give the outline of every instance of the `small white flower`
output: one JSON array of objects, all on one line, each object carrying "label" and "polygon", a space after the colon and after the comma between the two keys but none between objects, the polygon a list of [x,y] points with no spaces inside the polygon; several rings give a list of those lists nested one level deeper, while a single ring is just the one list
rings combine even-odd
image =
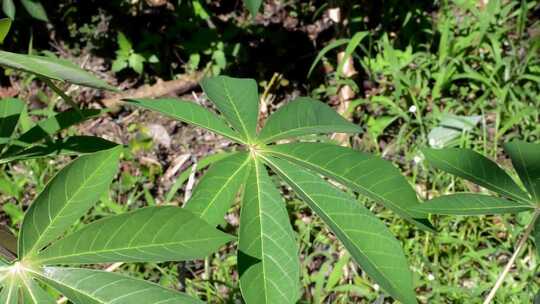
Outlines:
[{"label": "small white flower", "polygon": [[410,107],[408,111],[411,113],[416,113],[417,109],[418,108],[414,105],[410,106]]},{"label": "small white flower", "polygon": [[434,275],[430,273],[427,278],[429,281],[433,281],[435,279]]},{"label": "small white flower", "polygon": [[380,287],[378,284],[374,284],[373,287],[375,291],[379,291]]},{"label": "small white flower", "polygon": [[417,164],[421,163],[423,160],[424,159],[420,156],[418,155],[414,157],[413,160],[414,163]]}]

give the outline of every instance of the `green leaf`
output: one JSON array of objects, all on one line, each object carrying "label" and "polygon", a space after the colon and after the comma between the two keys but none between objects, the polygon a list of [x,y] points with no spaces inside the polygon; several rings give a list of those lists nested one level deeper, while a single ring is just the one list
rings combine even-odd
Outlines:
[{"label": "green leaf", "polygon": [[150,207],[96,221],[56,242],[45,249],[37,256],[34,262],[44,265],[59,264],[81,264],[127,262],[157,262],[190,260],[202,258],[215,251],[223,244],[234,238],[216,229],[184,209],[171,206],[163,207]]},{"label": "green leaf", "polygon": [[246,185],[242,205],[240,223],[238,258],[238,265],[240,277],[240,285],[243,297],[248,304],[296,303],[299,296],[299,272],[298,251],[293,232],[285,206],[279,192],[271,180],[262,163],[254,159],[254,164]]},{"label": "green leaf", "polygon": [[146,60],[142,55],[135,53],[134,53],[130,55],[128,59],[129,65],[133,70],[139,74],[142,74],[143,72],[144,67],[143,65]]},{"label": "green leaf", "polygon": [[420,227],[431,230],[430,224],[425,219],[426,215],[411,209],[418,205],[418,200],[415,192],[406,179],[401,175],[400,171],[389,162],[373,155],[331,144],[321,143],[293,143],[268,147],[265,152],[278,157],[286,159],[331,178],[345,185],[375,201],[381,203],[401,216],[411,221]]},{"label": "green leaf", "polygon": [[416,209],[427,213],[449,215],[476,215],[493,214],[516,213],[534,210],[531,205],[524,202],[516,202],[487,195],[471,193],[457,193],[455,194],[441,196],[419,205]]},{"label": "green leaf", "polygon": [[10,19],[14,20],[15,18],[16,9],[14,4],[13,0],[3,0],[2,3],[2,7],[3,11]]},{"label": "green leaf", "polygon": [[11,25],[12,22],[10,18],[2,18],[4,19],[0,19],[0,44],[4,44],[3,43],[9,32]]},{"label": "green leaf", "polygon": [[18,124],[19,118],[21,113],[25,107],[25,103],[18,99],[10,98],[5,99],[0,99],[0,138],[10,138],[15,130]]},{"label": "green leaf", "polygon": [[337,75],[338,77],[342,76],[343,72],[343,68],[348,59],[349,58],[350,58],[362,40],[369,35],[369,32],[357,32],[349,41],[345,50],[344,55],[337,69]]},{"label": "green leaf", "polygon": [[135,303],[154,304],[203,304],[203,302],[182,293],[176,292],[172,290],[164,288],[156,284],[118,274],[95,270],[86,269],[68,268],[46,267],[42,273],[35,273],[39,278],[61,292],[73,302],[80,304],[131,304]]},{"label": "green leaf", "polygon": [[536,251],[539,258],[540,256],[540,217],[537,217],[537,218],[534,224],[535,225],[533,229],[533,234],[535,245]]},{"label": "green leaf", "polygon": [[19,241],[19,257],[32,255],[62,234],[66,229],[87,212],[103,193],[108,190],[110,184],[117,171],[121,147],[117,147],[110,150],[103,151],[88,155],[82,156],[65,167],[51,180],[26,212],[21,229]]},{"label": "green leaf", "polygon": [[17,304],[20,302],[18,301],[19,295],[19,285],[17,281],[13,278],[8,278],[3,282],[5,283],[1,292],[0,293],[0,302],[6,304]]},{"label": "green leaf", "polygon": [[357,133],[362,132],[362,129],[348,121],[327,105],[317,100],[304,97],[300,97],[282,107],[270,116],[260,134],[259,140],[265,143],[287,138],[319,133]]},{"label": "green leaf", "polygon": [[[0,164],[11,161],[32,159],[51,156],[62,155],[75,155],[93,153],[110,149],[117,146],[117,144],[101,138],[92,136],[74,136],[54,142],[50,142],[43,144],[35,145],[23,150],[14,148],[9,150],[0,157]],[[18,148],[23,148],[25,144],[23,145]],[[11,151],[14,153],[9,154],[7,153]]]},{"label": "green leaf", "polygon": [[262,0],[244,0],[244,4],[247,8],[252,16],[258,15],[257,14],[262,4]]},{"label": "green leaf", "polygon": [[24,304],[56,304],[56,301],[44,290],[40,287],[34,279],[24,274],[20,281],[21,281],[21,285],[23,293]]},{"label": "green leaf", "polygon": [[224,216],[230,207],[245,180],[251,164],[249,154],[245,153],[236,153],[221,160],[212,165],[202,178],[195,189],[193,195],[187,203],[185,208],[189,210],[207,222],[214,226],[220,224],[223,220]]},{"label": "green leaf", "polygon": [[339,39],[332,42],[328,45],[323,48],[318,54],[316,58],[312,64],[308,72],[307,77],[309,78],[315,67],[328,52],[342,45],[349,43],[349,39]]},{"label": "green leaf", "polygon": [[537,204],[540,204],[540,144],[536,144],[519,141],[513,141],[504,145],[504,148],[507,154],[511,157],[512,163],[518,174],[521,180]]},{"label": "green leaf", "polygon": [[42,21],[47,22],[49,21],[45,10],[40,1],[36,0],[21,0],[22,5],[23,5],[29,14],[34,18]]},{"label": "green leaf", "polygon": [[438,169],[466,179],[479,185],[485,188],[514,199],[529,201],[528,196],[512,179],[509,175],[494,162],[480,154],[474,151],[468,149],[452,148],[444,149],[424,149],[422,150],[429,163]]},{"label": "green leaf", "polygon": [[417,303],[414,291],[412,276],[405,256],[399,242],[382,222],[358,202],[350,195],[339,190],[317,175],[303,168],[288,161],[275,158],[265,158],[267,162],[279,176],[283,178],[300,197],[321,217],[347,249],[358,264],[388,293],[403,303]]},{"label": "green leaf", "polygon": [[101,80],[70,62],[69,61],[53,57],[38,56],[18,54],[4,51],[0,51],[0,65],[10,68],[26,72],[50,79],[65,81],[71,83],[94,88],[116,91],[116,89],[110,86],[105,82]]},{"label": "green leaf", "polygon": [[218,77],[205,78],[201,83],[202,88],[210,100],[215,104],[218,109],[225,117],[235,130],[242,134],[244,139],[249,140],[255,138],[258,119],[259,105],[259,100],[257,83],[252,79],[233,78],[225,76],[216,76]]},{"label": "green leaf", "polygon": [[126,100],[130,103],[150,110],[156,111],[162,114],[196,126],[204,128],[233,140],[239,142],[243,142],[240,135],[229,127],[228,128],[227,124],[222,118],[199,105],[189,101],[178,99],[166,98],[168,99],[132,99]]},{"label": "green leaf", "polygon": [[38,122],[35,126],[23,134],[18,139],[18,141],[29,143],[34,143],[51,136],[63,130],[92,118],[96,117],[105,112],[106,111],[95,109],[89,109],[75,110],[71,109],[51,117]]}]

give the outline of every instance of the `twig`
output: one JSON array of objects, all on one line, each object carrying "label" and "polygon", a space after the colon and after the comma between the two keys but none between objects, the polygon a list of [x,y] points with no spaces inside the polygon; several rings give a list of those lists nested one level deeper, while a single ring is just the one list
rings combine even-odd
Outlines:
[{"label": "twig", "polygon": [[499,276],[494,286],[482,304],[489,304],[494,298],[498,289],[500,288],[506,276],[510,270],[525,244],[529,237],[535,225],[535,223],[538,218],[540,214],[540,210],[536,210],[531,221],[527,227],[523,235],[519,241],[516,248],[514,253]]}]

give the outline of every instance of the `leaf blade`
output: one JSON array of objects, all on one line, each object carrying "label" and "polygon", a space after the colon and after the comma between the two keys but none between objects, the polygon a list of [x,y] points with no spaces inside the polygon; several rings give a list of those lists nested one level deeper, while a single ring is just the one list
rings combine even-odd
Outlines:
[{"label": "leaf blade", "polygon": [[345,246],[355,260],[380,286],[394,297],[404,303],[417,303],[414,292],[412,276],[407,261],[400,244],[384,224],[363,206],[357,202],[355,198],[337,189],[317,175],[305,169],[286,160],[274,158],[265,158],[266,161],[278,175],[282,177],[291,187],[324,221]]},{"label": "leaf blade", "polygon": [[238,132],[248,141],[256,137],[256,132],[259,108],[259,100],[257,83],[253,79],[235,78],[224,76],[217,76],[210,78],[206,78],[202,80],[201,87],[208,97],[215,105],[237,132]]},{"label": "leaf blade", "polygon": [[529,201],[526,193],[515,183],[509,175],[494,162],[479,153],[466,149],[450,148],[444,149],[423,149],[422,151],[430,164],[439,169],[457,176],[464,178],[477,184],[485,188],[506,196],[519,200]]},{"label": "leaf blade", "polygon": [[440,196],[418,206],[417,209],[427,213],[447,215],[477,215],[494,214],[515,213],[534,210],[532,206],[526,203],[509,201],[505,199],[482,194],[470,193],[458,193],[448,195]]},{"label": "leaf blade", "polygon": [[66,230],[72,223],[83,215],[98,199],[103,192],[107,190],[117,170],[121,147],[111,149],[80,157],[61,170],[49,183],[36,199],[27,211],[23,220],[19,241],[19,258],[35,253],[49,242],[53,240]]},{"label": "leaf blade", "polygon": [[19,99],[9,98],[5,99],[0,99],[0,138],[10,138],[15,130],[18,124],[20,116],[25,107],[25,103]]},{"label": "leaf blade", "polygon": [[333,179],[345,185],[390,209],[424,229],[432,230],[429,223],[425,223],[426,215],[411,209],[419,204],[416,194],[409,183],[391,163],[375,156],[340,146],[322,143],[292,143],[268,147],[265,152],[270,155],[289,160]]},{"label": "leaf blade", "polygon": [[171,206],[149,207],[140,209],[127,213],[110,217],[94,222],[54,243],[45,249],[35,258],[34,262],[44,265],[59,264],[82,264],[128,262],[158,262],[191,260],[204,257],[213,252],[226,242],[232,240],[230,236],[212,227],[204,221],[185,209]]},{"label": "leaf blade", "polygon": [[238,142],[243,142],[240,135],[237,132],[230,128],[222,118],[199,105],[192,102],[168,98],[170,99],[127,99],[128,102],[146,109],[153,110],[165,115],[196,126],[204,128]]},{"label": "leaf blade", "polygon": [[245,180],[251,164],[250,158],[248,153],[243,152],[229,156],[213,164],[205,174],[197,185],[192,196],[186,204],[185,208],[191,211],[207,222],[213,225],[219,225],[233,201]]},{"label": "leaf blade", "polygon": [[299,268],[297,254],[298,250],[284,204],[279,193],[272,182],[262,163],[254,158],[254,164],[247,182],[241,209],[238,257],[241,290],[246,303],[268,304],[273,303],[295,303],[298,297]]},{"label": "leaf blade", "polygon": [[522,141],[513,141],[504,145],[504,148],[507,154],[511,157],[512,163],[525,187],[529,192],[536,203],[540,203],[540,144],[529,143]]},{"label": "leaf blade", "polygon": [[259,136],[259,140],[266,143],[292,137],[295,137],[317,133],[360,133],[362,129],[348,121],[327,105],[317,100],[304,97],[300,97],[290,102],[271,115],[267,121]]},{"label": "leaf blade", "polygon": [[33,273],[36,277],[52,286],[76,303],[107,304],[113,303],[118,304],[144,303],[147,304],[159,304],[163,303],[172,304],[202,304],[203,302],[184,294],[167,289],[153,283],[148,282],[118,274],[95,270],[73,268],[45,267],[43,273]]}]

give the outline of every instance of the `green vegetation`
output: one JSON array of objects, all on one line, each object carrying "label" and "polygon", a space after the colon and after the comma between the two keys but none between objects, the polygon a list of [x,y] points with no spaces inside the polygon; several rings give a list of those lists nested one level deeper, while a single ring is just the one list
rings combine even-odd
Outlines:
[{"label": "green vegetation", "polygon": [[0,1],[5,18],[0,20],[0,273],[0,298],[5,303],[418,303],[529,303],[540,300],[539,260],[540,132],[540,4],[529,0],[367,1],[260,1],[158,0],[70,1]]}]

